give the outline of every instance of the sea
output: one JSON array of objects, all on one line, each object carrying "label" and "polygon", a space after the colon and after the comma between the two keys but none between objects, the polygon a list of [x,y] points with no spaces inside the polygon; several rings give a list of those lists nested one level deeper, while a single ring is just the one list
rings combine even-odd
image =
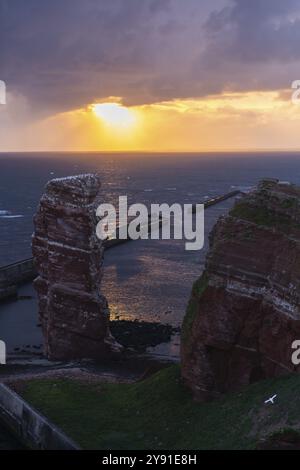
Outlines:
[{"label": "sea", "polygon": [[[133,153],[6,153],[0,154],[0,267],[31,257],[31,237],[33,229],[33,218],[46,183],[54,178],[91,172],[96,172],[100,175],[102,183],[101,193],[103,202],[116,204],[119,196],[127,196],[129,203],[145,203],[148,207],[152,203],[198,203],[236,189],[247,191],[265,177],[273,177],[300,184],[300,152],[251,152],[230,153],[169,154]],[[178,328],[181,324],[193,283],[203,271],[208,245],[208,234],[220,216],[226,214],[234,202],[234,197],[205,210],[205,245],[201,251],[185,251],[185,240],[137,240],[115,247],[105,252],[102,291],[108,300],[112,319],[120,319],[166,323]],[[21,301],[10,301],[0,304],[0,339],[5,340],[9,352],[38,346],[43,342],[37,318],[37,299],[30,283],[20,288]],[[179,357],[179,334],[175,334],[171,341],[152,348],[149,353],[171,358]]]}]

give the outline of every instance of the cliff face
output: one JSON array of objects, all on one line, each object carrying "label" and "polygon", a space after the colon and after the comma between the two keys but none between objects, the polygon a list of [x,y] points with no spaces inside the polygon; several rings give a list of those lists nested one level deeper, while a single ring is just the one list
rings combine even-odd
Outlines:
[{"label": "cliff face", "polygon": [[100,182],[98,176],[91,174],[53,180],[47,184],[34,220],[35,230],[32,243],[33,254],[39,275],[34,284],[38,294],[40,319],[45,340],[45,353],[49,359],[93,358],[101,356],[107,351],[110,338],[108,327],[108,312],[107,301],[100,293],[101,269],[103,250],[95,232],[96,224],[95,210],[99,203]]},{"label": "cliff face", "polygon": [[262,182],[256,191],[242,197],[235,205],[229,216],[219,219],[211,235],[209,252],[207,257],[205,271],[200,279],[194,285],[183,327],[181,351],[182,361],[182,377],[197,399],[204,400],[211,399],[226,391],[238,389],[242,386],[267,377],[276,376],[298,370],[293,364],[291,358],[293,351],[291,347],[294,340],[300,339],[300,189],[294,186],[270,180]]}]

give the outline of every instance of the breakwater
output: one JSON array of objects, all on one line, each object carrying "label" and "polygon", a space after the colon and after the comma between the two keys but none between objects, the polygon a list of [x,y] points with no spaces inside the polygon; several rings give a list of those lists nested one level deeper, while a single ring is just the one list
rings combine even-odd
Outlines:
[{"label": "breakwater", "polygon": [[[33,258],[29,258],[1,267],[0,268],[0,301],[12,297],[18,297],[18,286],[31,281],[37,276],[37,273],[34,264]],[[205,209],[215,205],[236,196],[241,192],[238,189],[213,198],[200,202],[200,203],[204,204]],[[125,240],[121,240],[117,238],[112,238],[104,241],[104,246],[105,250],[109,249],[126,242],[130,241],[130,239]],[[193,207],[193,213],[196,209],[196,203]]]},{"label": "breakwater", "polygon": [[[202,204],[204,204],[204,207],[205,209],[222,202],[226,200],[236,196],[240,194],[242,192],[239,190],[236,190],[229,192],[219,196],[203,201]],[[193,212],[197,211],[196,210],[196,204],[194,204],[193,207]]]},{"label": "breakwater", "polygon": [[4,266],[0,268],[0,300],[2,300],[11,297],[17,296],[17,292],[18,286],[25,283],[33,280],[36,276],[36,272],[34,267],[33,258],[30,258]]}]

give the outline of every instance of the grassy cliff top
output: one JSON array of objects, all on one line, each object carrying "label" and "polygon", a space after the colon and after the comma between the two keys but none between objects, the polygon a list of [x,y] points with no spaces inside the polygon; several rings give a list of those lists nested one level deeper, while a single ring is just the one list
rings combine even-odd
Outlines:
[{"label": "grassy cliff top", "polygon": [[254,223],[260,226],[272,227],[285,232],[294,229],[300,230],[300,188],[294,185],[284,185],[272,183],[271,185],[267,185],[261,184],[257,190],[243,196],[234,206],[230,212],[230,215],[239,219],[243,219]]},{"label": "grassy cliff top", "polygon": [[[34,380],[24,383],[21,388],[23,397],[60,427],[84,448],[89,449],[133,450],[144,449],[246,449],[255,448],[259,439],[274,434],[285,429],[300,429],[300,375],[294,375],[263,381],[252,385],[235,394],[229,394],[218,400],[207,403],[195,403],[186,389],[181,384],[179,366],[173,366],[159,372],[148,379],[134,384],[85,384],[70,380]],[[274,405],[264,403],[265,400],[276,393],[278,396]]]}]

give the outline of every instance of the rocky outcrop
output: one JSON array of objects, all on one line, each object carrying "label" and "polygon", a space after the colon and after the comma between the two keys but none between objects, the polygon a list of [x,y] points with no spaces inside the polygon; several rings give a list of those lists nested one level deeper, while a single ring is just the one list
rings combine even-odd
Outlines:
[{"label": "rocky outcrop", "polygon": [[195,283],[182,329],[182,339],[181,350],[183,379],[198,400],[208,400],[230,390],[236,390],[255,381],[299,370],[292,362],[292,343],[300,337],[300,188],[275,180],[264,180],[255,191],[243,196],[235,205],[228,216],[219,219],[211,235],[209,252],[207,257],[205,270],[201,278]]},{"label": "rocky outcrop", "polygon": [[34,283],[38,295],[40,320],[45,341],[45,354],[51,359],[96,358],[103,356],[113,344],[108,327],[108,310],[107,301],[100,291],[102,269],[103,249],[95,231],[97,221],[95,211],[99,203],[100,180],[97,175],[88,174],[78,176],[52,180],[47,185],[34,220],[35,230],[32,243],[33,255],[39,276]]}]

